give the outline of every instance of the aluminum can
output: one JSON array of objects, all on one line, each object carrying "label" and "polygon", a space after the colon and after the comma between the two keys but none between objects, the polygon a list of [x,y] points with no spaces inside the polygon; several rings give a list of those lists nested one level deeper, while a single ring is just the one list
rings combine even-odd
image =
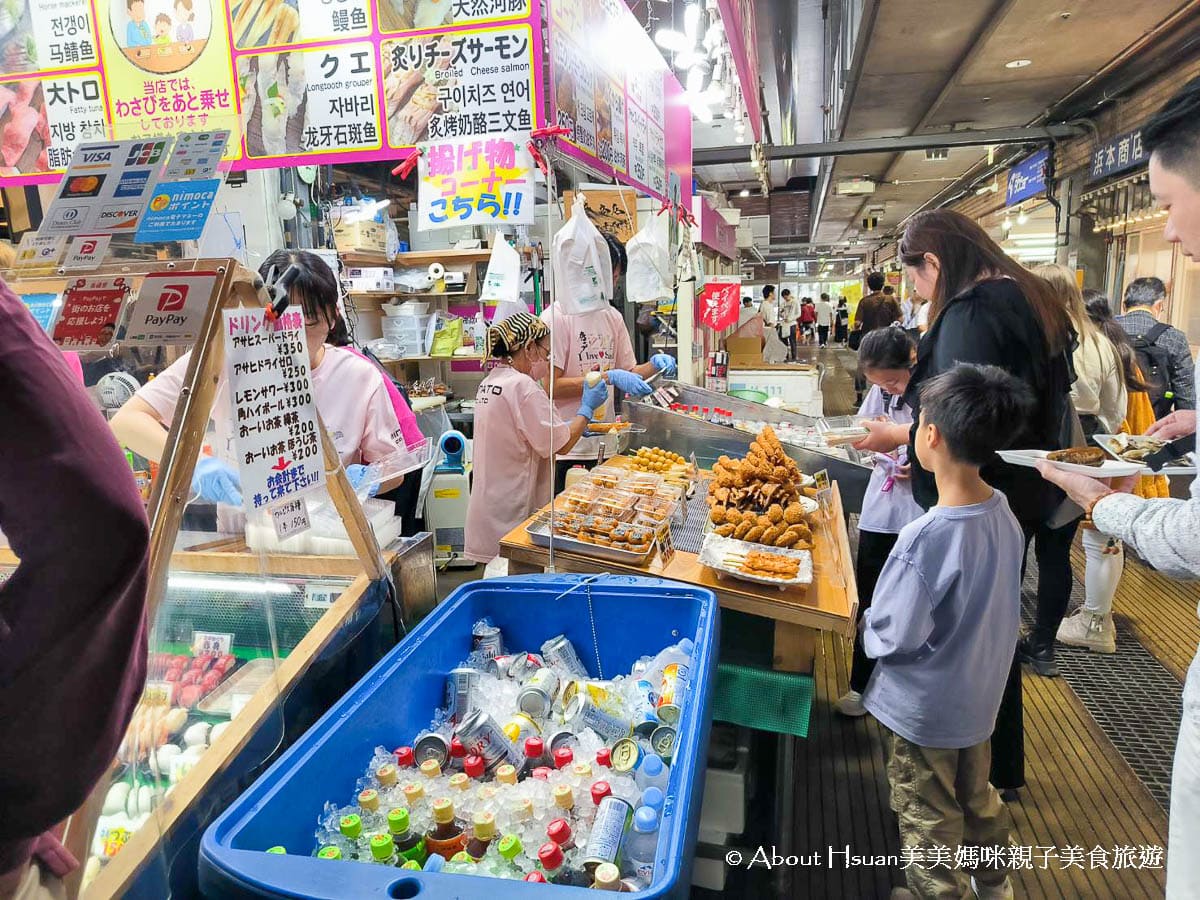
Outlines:
[{"label": "aluminum can", "polygon": [[443,768],[447,765],[450,750],[449,743],[443,736],[435,732],[428,732],[419,736],[414,743],[413,750],[415,764],[419,767],[424,762],[431,759],[437,761],[438,765]]},{"label": "aluminum can", "polygon": [[630,738],[624,738],[615,742],[611,750],[611,766],[612,770],[624,775],[631,775],[641,763],[644,753],[641,745],[637,740]]},{"label": "aluminum can", "polygon": [[632,723],[627,719],[614,715],[598,706],[587,693],[579,692],[566,709],[564,717],[568,725],[577,732],[588,726],[607,742],[614,742],[632,735]]},{"label": "aluminum can", "polygon": [[541,729],[532,717],[523,712],[514,713],[502,729],[506,738],[517,748],[523,748],[528,737],[540,737]]},{"label": "aluminum can", "polygon": [[633,808],[627,801],[611,795],[601,801],[587,842],[583,864],[589,871],[603,863],[615,863],[625,834],[633,817]]},{"label": "aluminum can", "polygon": [[458,723],[476,708],[475,699],[481,673],[476,669],[468,667],[459,667],[451,670],[447,676],[445,688],[445,706],[450,722]]},{"label": "aluminum can", "polygon": [[571,641],[564,635],[558,635],[544,643],[541,648],[543,657],[547,665],[553,666],[573,675],[579,679],[588,679],[588,673]]},{"label": "aluminum can", "polygon": [[485,765],[489,771],[505,763],[517,766],[523,761],[494,719],[483,710],[474,710],[455,729],[455,735],[467,750],[468,754],[474,754],[483,758]]},{"label": "aluminum can", "polygon": [[502,634],[499,628],[484,622],[479,622],[472,629],[472,642],[473,650],[481,652],[484,657],[488,659],[504,655]]},{"label": "aluminum can", "polygon": [[653,734],[650,739],[651,746],[655,753],[668,762],[673,758],[677,736],[676,728],[662,724]]},{"label": "aluminum can", "polygon": [[519,709],[524,713],[537,719],[546,719],[550,714],[559,691],[560,679],[554,670],[548,667],[537,670],[525,684],[517,699]]}]

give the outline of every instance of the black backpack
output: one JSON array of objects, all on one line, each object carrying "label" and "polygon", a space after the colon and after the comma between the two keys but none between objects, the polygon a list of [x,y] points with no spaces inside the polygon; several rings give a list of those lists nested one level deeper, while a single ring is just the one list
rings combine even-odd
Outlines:
[{"label": "black backpack", "polygon": [[1159,338],[1171,327],[1163,323],[1156,323],[1147,333],[1131,336],[1131,343],[1136,356],[1143,380],[1149,385],[1149,396],[1156,418],[1161,418],[1170,413],[1174,403],[1174,396],[1171,389],[1171,361],[1168,349],[1156,345]]}]

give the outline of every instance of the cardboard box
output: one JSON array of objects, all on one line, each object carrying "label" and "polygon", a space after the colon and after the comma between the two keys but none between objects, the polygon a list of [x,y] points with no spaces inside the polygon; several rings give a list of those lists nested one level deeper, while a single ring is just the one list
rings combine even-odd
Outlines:
[{"label": "cardboard box", "polygon": [[339,222],[334,225],[334,240],[338,252],[386,252],[386,233],[384,224],[372,221],[359,221],[350,223]]},{"label": "cardboard box", "polygon": [[728,354],[730,367],[758,366],[763,364],[762,353],[762,340],[756,337],[745,338],[729,337],[725,341]]}]

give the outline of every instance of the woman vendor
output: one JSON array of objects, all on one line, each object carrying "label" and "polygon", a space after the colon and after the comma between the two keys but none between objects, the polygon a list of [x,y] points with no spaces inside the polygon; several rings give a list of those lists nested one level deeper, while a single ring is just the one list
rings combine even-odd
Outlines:
[{"label": "woman vendor", "polygon": [[[357,488],[367,475],[367,465],[406,449],[406,434],[420,435],[414,422],[402,425],[380,373],[371,363],[348,350],[326,343],[338,317],[338,282],[326,262],[308,251],[280,251],[271,255],[260,267],[260,274],[296,267],[296,276],[288,287],[291,305],[301,307],[305,318],[305,334],[316,406],[343,462],[352,485]],[[119,440],[128,448],[154,462],[161,459],[189,364],[190,351],[142,388],[114,415],[111,425]],[[221,531],[241,529],[242,497],[233,437],[232,414],[227,385],[223,378],[215,396],[206,453],[197,463],[192,482],[192,493],[218,505],[218,525]],[[402,475],[386,482],[378,488],[386,491],[402,482]]]},{"label": "woman vendor", "polygon": [[584,387],[571,420],[562,420],[538,380],[548,375],[550,331],[544,322],[524,311],[507,317],[487,330],[488,356],[499,361],[480,385],[477,393],[474,428],[474,476],[465,529],[465,555],[476,562],[491,563],[498,558],[500,538],[552,500],[549,460],[554,453],[566,453],[580,440],[598,408],[608,401],[608,385],[602,381],[592,387]]}]

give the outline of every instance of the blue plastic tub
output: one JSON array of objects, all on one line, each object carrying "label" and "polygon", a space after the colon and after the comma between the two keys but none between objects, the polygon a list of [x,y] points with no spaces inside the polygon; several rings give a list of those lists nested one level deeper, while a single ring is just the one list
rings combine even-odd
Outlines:
[{"label": "blue plastic tub", "polygon": [[[719,607],[709,590],[663,580],[631,577],[557,575],[499,579],[470,583],[458,589],[359,682],[207,829],[200,849],[200,885],[205,897],[362,898],[503,898],[584,895],[582,889],[458,875],[419,873],[349,861],[324,861],[312,857],[315,823],[325,801],[347,799],[377,744],[392,747],[410,743],[443,701],[445,674],[471,652],[471,624],[487,615],[502,629],[507,644],[514,649],[537,648],[549,637],[565,632],[593,676],[627,674],[635,660],[689,636],[696,644],[688,703],[678,728],[678,740],[660,835],[654,880],[644,897],[685,897],[689,893],[691,864],[698,830],[719,639]],[[283,845],[290,855],[282,856],[263,852],[273,845]],[[593,638],[589,601],[594,611],[595,642]]]}]

